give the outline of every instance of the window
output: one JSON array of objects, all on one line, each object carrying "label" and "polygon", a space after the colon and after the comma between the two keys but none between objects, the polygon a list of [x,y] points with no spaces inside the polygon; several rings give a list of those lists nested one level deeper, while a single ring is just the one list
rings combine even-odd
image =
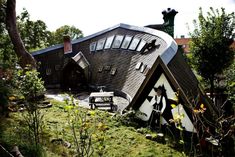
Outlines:
[{"label": "window", "polygon": [[60,70],[60,65],[58,63],[56,66],[55,64],[55,69],[56,71]]},{"label": "window", "polygon": [[144,75],[148,75],[147,74],[150,69],[149,67],[146,67],[143,73]]},{"label": "window", "polygon": [[134,38],[131,43],[129,47],[130,50],[135,50],[139,43],[140,39],[138,38]]},{"label": "window", "polygon": [[96,45],[96,50],[102,50],[104,47],[105,42],[105,38],[98,40],[97,47]]},{"label": "window", "polygon": [[46,75],[51,75],[51,70],[52,69],[48,68],[46,70]]},{"label": "window", "polygon": [[132,36],[125,36],[125,38],[122,44],[121,48],[123,49],[127,49],[132,39]]},{"label": "window", "polygon": [[111,65],[106,65],[104,68],[105,71],[110,71],[111,67]]},{"label": "window", "polygon": [[95,51],[96,46],[96,42],[92,42],[90,45],[90,49],[91,53],[93,51]]},{"label": "window", "polygon": [[142,73],[143,73],[145,69],[147,66],[148,65],[142,65],[140,71]]},{"label": "window", "polygon": [[103,66],[101,66],[98,68],[98,72],[101,73],[103,70]]},{"label": "window", "polygon": [[111,75],[115,75],[117,70],[117,68],[112,68],[110,72]]},{"label": "window", "polygon": [[123,35],[117,35],[114,40],[112,47],[113,48],[120,48],[122,41],[124,37]]},{"label": "window", "polygon": [[114,36],[109,36],[111,37],[108,37],[105,44],[104,49],[108,49],[111,48],[112,43],[114,38]]},{"label": "window", "polygon": [[142,40],[141,41],[137,48],[137,51],[141,51],[146,44],[146,41]]},{"label": "window", "polygon": [[139,70],[141,67],[142,66],[142,62],[138,62],[135,67],[136,70]]}]

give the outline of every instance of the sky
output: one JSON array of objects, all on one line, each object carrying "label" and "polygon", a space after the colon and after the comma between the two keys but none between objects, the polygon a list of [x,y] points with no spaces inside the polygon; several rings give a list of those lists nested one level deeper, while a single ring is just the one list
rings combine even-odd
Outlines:
[{"label": "sky", "polygon": [[161,12],[169,8],[175,9],[178,13],[175,17],[175,37],[179,37],[183,35],[187,37],[189,32],[194,28],[192,24],[194,19],[197,19],[199,12],[199,7],[201,7],[206,16],[206,13],[211,6],[215,9],[225,8],[226,13],[235,12],[235,0],[161,0],[163,1],[157,0],[17,0],[16,5],[16,11],[19,16],[25,7],[28,11],[32,20],[41,20],[45,22],[50,31],[54,31],[58,28],[64,25],[72,25],[81,30],[85,36],[98,32],[121,23],[137,26],[145,26],[151,24],[163,24],[163,17]]}]

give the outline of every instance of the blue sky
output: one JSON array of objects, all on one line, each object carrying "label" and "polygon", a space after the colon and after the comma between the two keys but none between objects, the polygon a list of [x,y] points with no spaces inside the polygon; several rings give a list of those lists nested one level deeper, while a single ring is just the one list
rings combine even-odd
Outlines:
[{"label": "blue sky", "polygon": [[206,14],[210,7],[219,8],[224,7],[227,14],[235,11],[235,0],[161,0],[163,1],[157,0],[65,0],[17,0],[17,14],[20,14],[25,7],[31,15],[31,19],[35,20],[39,19],[43,21],[47,24],[49,30],[53,31],[61,26],[66,25],[73,25],[83,31],[85,36],[92,34],[120,23],[123,23],[138,26],[144,26],[150,24],[159,24],[163,23],[162,15],[161,12],[166,9],[170,8],[174,9],[179,12],[175,18],[175,37],[179,37],[183,35],[187,36],[189,31],[187,25],[187,23],[192,30],[193,28],[192,23],[193,19],[197,19],[199,11],[200,6]]}]

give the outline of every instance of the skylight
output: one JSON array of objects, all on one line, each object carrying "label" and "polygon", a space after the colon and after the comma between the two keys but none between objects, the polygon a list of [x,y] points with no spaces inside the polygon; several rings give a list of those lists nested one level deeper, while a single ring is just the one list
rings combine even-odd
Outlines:
[{"label": "skylight", "polygon": [[96,42],[92,42],[90,45],[90,49],[91,53],[93,51],[95,51],[96,46]]},{"label": "skylight", "polygon": [[112,43],[114,38],[114,36],[109,36],[111,37],[108,37],[105,44],[104,49],[108,49],[111,48]]},{"label": "skylight", "polygon": [[130,50],[135,50],[138,45],[140,41],[140,39],[138,38],[134,38],[131,43],[129,47]]},{"label": "skylight", "polygon": [[142,40],[141,41],[137,48],[137,51],[141,51],[146,44],[146,41]]},{"label": "skylight", "polygon": [[116,35],[116,36],[113,43],[112,48],[120,48],[122,42],[124,37],[123,35]]},{"label": "skylight", "polygon": [[132,39],[132,36],[125,36],[125,38],[122,44],[121,48],[123,49],[127,49]]},{"label": "skylight", "polygon": [[98,40],[97,47],[96,45],[96,50],[102,50],[104,47],[105,42],[105,38]]}]

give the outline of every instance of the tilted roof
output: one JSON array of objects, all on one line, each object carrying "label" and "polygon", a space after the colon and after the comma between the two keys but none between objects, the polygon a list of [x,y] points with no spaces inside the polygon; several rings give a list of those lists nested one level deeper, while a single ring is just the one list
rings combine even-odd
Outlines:
[{"label": "tilted roof", "polygon": [[[73,57],[79,52],[81,52],[90,64],[89,66],[91,75],[90,76],[89,83],[97,86],[106,86],[107,89],[121,91],[125,93],[129,96],[131,102],[130,106],[138,106],[142,101],[140,97],[144,91],[142,90],[150,89],[146,87],[151,85],[150,80],[155,78],[156,71],[158,66],[161,65],[169,75],[170,80],[175,83],[175,87],[180,88],[184,96],[185,101],[192,97],[196,97],[199,89],[198,82],[196,78],[179,51],[177,51],[178,47],[175,41],[171,36],[164,32],[145,27],[140,27],[123,24],[119,24],[112,27],[86,37],[72,41],[73,47],[73,52],[68,56]],[[123,38],[129,35],[132,39],[137,38],[141,41],[144,40],[146,43],[150,43],[155,40],[155,44],[160,46],[150,49],[146,53],[141,53],[136,50],[131,50],[127,48],[112,48],[91,51],[89,46],[93,43],[97,43],[102,40],[106,41],[110,36],[123,36]],[[37,51],[32,54],[35,56],[46,55],[55,51],[63,51],[63,45],[61,44]],[[142,65],[143,69],[138,69],[138,65]]]}]

